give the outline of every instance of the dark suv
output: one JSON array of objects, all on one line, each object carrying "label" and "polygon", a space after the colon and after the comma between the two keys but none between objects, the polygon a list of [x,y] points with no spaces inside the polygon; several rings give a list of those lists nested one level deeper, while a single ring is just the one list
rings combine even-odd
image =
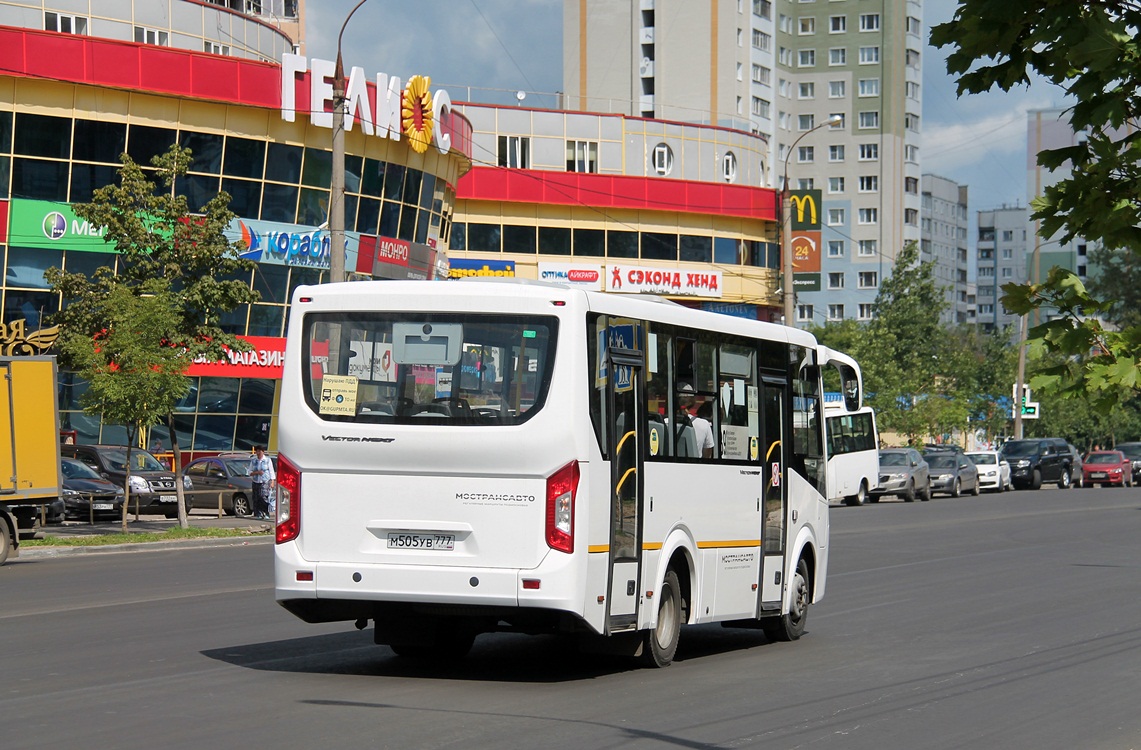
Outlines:
[{"label": "dark suv", "polygon": [[[135,511],[137,500],[139,512],[146,514],[161,514],[171,517],[177,516],[176,478],[174,473],[166,468],[148,451],[134,447],[130,452],[131,465],[130,510]],[[122,487],[126,479],[127,447],[118,445],[77,445],[65,444],[61,446],[61,457],[78,459],[92,468],[101,476]]]},{"label": "dark suv", "polygon": [[1010,464],[1012,481],[1016,488],[1022,489],[1026,488],[1039,489],[1044,482],[1055,483],[1062,489],[1070,487],[1073,479],[1073,460],[1069,445],[1063,438],[1036,438],[1008,441],[1001,449],[1002,457]]},{"label": "dark suv", "polygon": [[1141,442],[1124,442],[1116,444],[1115,449],[1121,451],[1131,461],[1132,465],[1133,481],[1135,484],[1141,481]]}]

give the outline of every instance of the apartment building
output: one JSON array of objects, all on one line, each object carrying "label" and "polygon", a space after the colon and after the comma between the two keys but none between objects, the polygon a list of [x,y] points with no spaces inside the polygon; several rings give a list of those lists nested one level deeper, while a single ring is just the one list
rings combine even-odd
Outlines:
[{"label": "apartment building", "polygon": [[1003,285],[1009,283],[1024,283],[1029,279],[1028,270],[1032,240],[1028,208],[1021,206],[1003,207],[978,211],[976,248],[977,258],[977,323],[983,331],[1002,331],[1018,324],[1018,316],[1008,312],[1001,303]]},{"label": "apartment building", "polygon": [[924,174],[921,179],[922,200],[921,221],[920,261],[932,263],[936,282],[943,290],[947,305],[942,314],[941,321],[944,325],[966,324],[974,317],[968,301],[969,293],[968,285],[970,266],[968,244],[968,187],[936,175]]},{"label": "apartment building", "polygon": [[754,132],[768,139],[768,155],[760,165],[769,187],[822,190],[820,267],[797,277],[797,325],[833,320],[870,318],[880,281],[890,272],[904,243],[920,241],[920,153],[922,57],[922,1],[899,0],[564,0],[564,86],[570,106],[720,125]]}]

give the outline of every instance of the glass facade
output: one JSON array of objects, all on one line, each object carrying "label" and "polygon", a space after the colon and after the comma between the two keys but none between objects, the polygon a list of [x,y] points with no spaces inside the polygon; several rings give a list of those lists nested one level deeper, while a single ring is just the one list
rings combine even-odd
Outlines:
[{"label": "glass facade", "polygon": [[633,259],[727,264],[779,269],[779,244],[731,237],[585,228],[553,227],[538,226],[538,242],[536,246],[536,227],[488,223],[458,222],[452,227],[449,250],[494,253],[542,254],[621,259]]},{"label": "glass facade", "polygon": [[[90,201],[96,188],[116,181],[120,154],[126,152],[143,167],[175,143],[194,151],[188,174],[176,182],[175,191],[187,197],[193,211],[224,189],[231,197],[231,210],[242,220],[299,225],[313,232],[326,223],[332,162],[330,150],[191,129],[0,111],[0,200],[75,203]],[[451,224],[452,195],[444,179],[408,166],[350,154],[346,156],[346,231],[378,235],[434,247],[445,247]],[[191,392],[176,411],[180,445],[184,450],[221,451],[268,443],[276,380],[260,378],[193,377]],[[91,275],[100,266],[116,267],[116,254],[63,238],[58,248],[48,247],[36,227],[11,222],[0,251],[4,272],[0,295],[4,324],[23,319],[28,333],[45,326],[60,306],[60,297],[49,290],[43,274],[49,266]],[[324,282],[327,270],[316,264],[293,265],[260,261],[245,280],[262,299],[224,315],[221,328],[236,335],[284,337],[289,298],[296,286]],[[127,435],[123,426],[103,424],[82,412],[78,399],[85,387],[74,373],[60,371],[60,428],[76,431],[80,443],[125,443]],[[153,429],[150,436],[171,448],[166,426]]]}]

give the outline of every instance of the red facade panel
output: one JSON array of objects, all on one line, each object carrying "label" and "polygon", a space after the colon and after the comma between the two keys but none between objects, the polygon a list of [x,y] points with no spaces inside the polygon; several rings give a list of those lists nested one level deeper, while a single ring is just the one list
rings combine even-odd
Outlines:
[{"label": "red facade panel", "polygon": [[582,205],[600,207],[733,216],[770,221],[776,221],[778,195],[773,189],[734,185],[724,185],[658,178],[510,169],[491,167],[475,167],[458,181],[457,190],[458,199],[575,206]]},{"label": "red facade panel", "polygon": [[241,82],[238,71],[240,67],[235,59],[222,57],[196,57],[191,58],[191,89],[197,93],[210,99],[226,101],[235,101],[241,96]]},{"label": "red facade panel", "polygon": [[22,28],[0,27],[0,67],[5,75],[34,78],[47,78],[105,87],[136,90],[186,97],[272,108],[280,108],[280,67],[276,64],[245,60],[227,59],[185,50],[144,45],[114,40],[65,35]]},{"label": "red facade panel", "polygon": [[[141,70],[138,59],[138,48],[133,45],[117,44],[115,45],[89,45],[87,51],[87,65],[82,69],[83,75],[82,82],[122,89],[138,89],[142,86],[141,77]],[[73,71],[71,75],[72,79],[77,75]]]},{"label": "red facade panel", "polygon": [[[97,86],[273,109],[281,108],[281,69],[279,64],[220,57],[192,51],[82,36],[75,36],[29,29],[0,26],[0,74],[13,77],[44,78]],[[472,124],[458,112],[448,120],[447,130],[452,136],[452,149],[470,157],[472,150]],[[308,116],[309,73],[297,79],[299,116]],[[375,83],[369,82],[368,86],[375,102]]]},{"label": "red facade panel", "polygon": [[26,55],[25,66],[30,75],[55,79],[66,79],[73,75],[73,71],[84,69],[85,48],[79,36],[56,35],[46,39],[35,54]]}]

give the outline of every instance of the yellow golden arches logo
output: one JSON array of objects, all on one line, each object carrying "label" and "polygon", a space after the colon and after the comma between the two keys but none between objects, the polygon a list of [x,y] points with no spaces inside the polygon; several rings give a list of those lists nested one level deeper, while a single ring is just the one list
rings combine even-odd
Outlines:
[{"label": "yellow golden arches logo", "polygon": [[403,133],[409,140],[411,147],[418,153],[424,153],[431,143],[434,125],[433,102],[429,88],[431,83],[430,77],[415,75],[409,79],[403,94],[401,111]]},{"label": "yellow golden arches logo", "polygon": [[790,204],[796,209],[797,215],[796,219],[798,223],[805,223],[804,217],[806,205],[810,210],[810,218],[808,224],[815,225],[818,223],[816,202],[811,194],[806,194],[802,195],[790,195]]}]

